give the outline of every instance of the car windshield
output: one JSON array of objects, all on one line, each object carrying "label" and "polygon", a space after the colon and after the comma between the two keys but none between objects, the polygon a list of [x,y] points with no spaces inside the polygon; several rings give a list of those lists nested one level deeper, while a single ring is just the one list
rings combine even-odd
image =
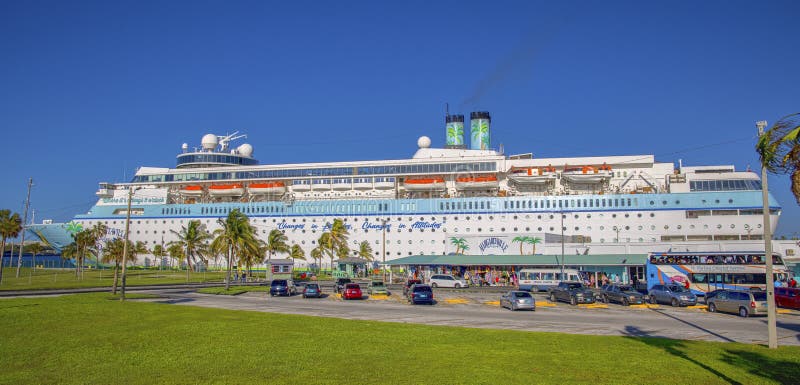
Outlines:
[{"label": "car windshield", "polygon": [[272,285],[276,286],[281,285],[287,285],[287,281],[285,280],[273,280],[272,283]]},{"label": "car windshield", "polygon": [[530,298],[532,297],[530,293],[526,292],[517,292],[513,294],[518,298]]},{"label": "car windshield", "polygon": [[408,284],[409,286],[415,284],[421,283],[421,281],[419,280],[410,280],[407,282],[407,286]]},{"label": "car windshield", "polygon": [[668,289],[673,292],[677,292],[679,293],[683,292],[687,292],[688,290],[681,286],[669,286]]},{"label": "car windshield", "polygon": [[752,292],[753,297],[755,301],[766,301],[767,299],[767,297],[766,292]]},{"label": "car windshield", "polygon": [[631,286],[619,286],[619,290],[625,292],[630,291],[634,291]]},{"label": "car windshield", "polygon": [[578,283],[574,283],[572,284],[568,284],[568,288],[571,289],[578,289],[582,287],[582,285]]},{"label": "car windshield", "polygon": [[383,284],[384,283],[379,281],[377,282],[372,282],[372,285],[373,287],[384,286]]},{"label": "car windshield", "polygon": [[358,289],[360,288],[358,284],[348,284],[344,286],[346,287],[344,288],[349,289]]},{"label": "car windshield", "polygon": [[311,289],[316,289],[318,288],[318,284],[306,284],[306,288]]}]

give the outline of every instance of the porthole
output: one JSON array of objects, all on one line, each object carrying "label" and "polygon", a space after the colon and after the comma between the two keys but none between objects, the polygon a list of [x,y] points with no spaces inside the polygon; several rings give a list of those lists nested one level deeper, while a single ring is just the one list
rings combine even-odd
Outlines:
[{"label": "porthole", "polygon": [[512,231],[517,232],[518,230],[518,228],[516,227],[512,229],[514,230]]},{"label": "porthole", "polygon": [[664,225],[664,229],[667,230],[669,229],[669,225]]},{"label": "porthole", "polygon": [[470,216],[468,216],[467,215],[466,220],[470,220]]},{"label": "porthole", "polygon": [[654,213],[650,213],[650,216],[651,218],[655,216]]},{"label": "porthole", "polygon": [[643,226],[640,225],[636,228],[641,231],[642,229],[643,231]]},{"label": "porthole", "polygon": [[507,230],[505,228],[501,228],[501,232],[505,232]]},{"label": "porthole", "polygon": [[682,226],[681,225],[677,225],[676,227],[678,230],[682,229]]},{"label": "porthole", "polygon": [[733,199],[729,199],[728,202],[728,203],[732,204],[733,203]]},{"label": "porthole", "polygon": [[721,229],[722,227],[721,223],[720,225],[719,223],[717,226],[717,229]]},{"label": "porthole", "polygon": [[480,220],[483,218],[480,216],[479,215],[477,219]]},{"label": "porthole", "polygon": [[586,218],[587,216],[587,219],[590,219],[592,217],[591,214],[587,214]]},{"label": "porthole", "polygon": [[641,218],[642,216],[642,214],[641,213],[637,213],[637,217]]},{"label": "porthole", "polygon": [[579,231],[579,227],[577,226],[573,229],[575,229],[575,231]]},{"label": "porthole", "polygon": [[655,225],[651,225],[650,228],[651,230],[655,230],[656,226]]},{"label": "porthole", "polygon": [[663,200],[662,203],[663,205],[667,205],[667,201],[665,200]]},{"label": "porthole", "polygon": [[601,231],[604,230],[604,226],[600,226],[599,228]]},{"label": "porthole", "polygon": [[649,203],[650,205],[654,205],[655,202],[651,200]]},{"label": "porthole", "polygon": [[732,229],[736,228],[735,227],[735,224],[731,224],[730,227]]},{"label": "porthole", "polygon": [[513,219],[516,220],[518,219],[518,216],[514,215],[516,216],[513,216]]},{"label": "porthole", "polygon": [[681,204],[680,203],[680,200],[676,200],[675,203],[677,205]]},{"label": "porthole", "polygon": [[690,229],[695,229],[695,225],[690,225]]},{"label": "porthole", "polygon": [[[541,229],[543,228],[539,227],[538,226],[537,231],[541,231],[540,232],[543,230]],[[528,231],[528,229],[526,226],[526,231]]]},{"label": "porthole", "polygon": [[627,214],[624,214],[624,217],[627,218],[629,217],[629,214],[625,213]]},{"label": "porthole", "polygon": [[574,215],[574,218],[577,219],[579,218],[579,215],[575,214],[577,215]]},{"label": "porthole", "polygon": [[612,218],[616,218],[618,216],[616,214],[612,214]]}]

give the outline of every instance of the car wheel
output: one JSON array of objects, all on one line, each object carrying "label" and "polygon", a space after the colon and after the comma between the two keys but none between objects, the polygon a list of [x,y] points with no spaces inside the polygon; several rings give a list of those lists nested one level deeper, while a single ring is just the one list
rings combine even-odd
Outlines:
[{"label": "car wheel", "polygon": [[455,288],[461,288],[461,285],[458,283],[456,283],[455,286]]},{"label": "car wheel", "polygon": [[629,300],[627,298],[623,298],[622,301],[622,305],[625,306],[629,306]]},{"label": "car wheel", "polygon": [[570,300],[570,304],[574,306],[577,305],[577,301],[576,297],[571,297]]},{"label": "car wheel", "polygon": [[439,286],[435,283],[434,282],[431,286],[434,288],[436,288]]},{"label": "car wheel", "polygon": [[716,307],[714,303],[710,303],[709,305],[708,303],[708,311],[713,313],[716,312]]},{"label": "car wheel", "polygon": [[679,303],[677,299],[673,298],[671,301],[671,306],[676,307],[680,306],[679,305]]},{"label": "car wheel", "polygon": [[609,300],[607,295],[603,295],[602,297],[601,295],[601,301],[604,303],[609,303]]},{"label": "car wheel", "polygon": [[555,303],[556,301],[556,297],[554,293],[551,293],[549,297],[550,301]]},{"label": "car wheel", "polygon": [[516,305],[512,303],[510,309],[512,311],[516,311],[517,309]]},{"label": "car wheel", "polygon": [[742,317],[748,317],[749,313],[747,309],[744,307],[740,307],[739,310],[739,316]]}]

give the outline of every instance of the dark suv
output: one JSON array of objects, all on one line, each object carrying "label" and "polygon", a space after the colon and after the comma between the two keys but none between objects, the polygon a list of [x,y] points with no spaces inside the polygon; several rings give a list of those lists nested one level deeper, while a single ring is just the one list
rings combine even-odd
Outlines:
[{"label": "dark suv", "polygon": [[352,282],[349,278],[338,278],[335,283],[335,285],[334,289],[335,293],[341,293],[344,289],[345,285]]},{"label": "dark suv", "polygon": [[417,279],[408,279],[403,285],[403,296],[407,296],[410,287],[415,284],[421,284],[422,282],[421,280]]},{"label": "dark suv", "polygon": [[270,296],[281,295],[290,296],[296,294],[296,289],[294,283],[291,281],[283,279],[272,280],[270,287]]},{"label": "dark suv", "polygon": [[617,302],[625,306],[632,304],[644,304],[644,296],[640,293],[634,290],[633,286],[627,285],[612,284],[603,286],[601,293],[601,298],[604,303]]},{"label": "dark suv", "polygon": [[432,289],[429,285],[421,284],[414,284],[409,288],[407,296],[408,301],[412,304],[416,304],[425,303],[432,305],[434,304],[433,293]]},{"label": "dark suv", "polygon": [[561,301],[567,302],[572,305],[576,305],[579,303],[595,303],[594,293],[580,282],[559,282],[558,286],[556,286],[550,289],[549,297],[552,302]]}]

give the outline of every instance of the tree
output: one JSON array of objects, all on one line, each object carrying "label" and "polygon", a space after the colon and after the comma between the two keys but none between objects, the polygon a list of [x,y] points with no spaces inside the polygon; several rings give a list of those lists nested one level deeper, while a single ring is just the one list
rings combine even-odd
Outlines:
[{"label": "tree", "polygon": [[800,204],[800,113],[794,113],[781,118],[759,137],[756,147],[762,165],[770,172],[776,174],[791,174],[791,190],[798,204]]},{"label": "tree", "polygon": [[[113,263],[114,267],[114,276],[112,288],[112,294],[116,295],[117,291],[119,277],[118,272],[123,259],[124,245],[124,240],[119,238],[106,242],[106,247],[102,257],[102,263]],[[129,249],[133,249],[133,245],[129,242]]]},{"label": "tree", "polygon": [[91,253],[90,247],[92,247],[95,243],[95,239],[93,234],[91,230],[87,229],[88,230],[82,230],[74,235],[75,242],[78,248],[76,270],[76,277],[83,278],[83,266],[87,253]]},{"label": "tree", "polygon": [[99,268],[99,264],[101,256],[100,247],[100,243],[107,233],[108,227],[104,223],[98,222],[90,230],[92,236],[93,246],[97,251],[95,268]]},{"label": "tree", "polygon": [[314,260],[318,267],[318,273],[320,272],[321,266],[321,260],[323,256],[323,252],[320,246],[317,247],[312,249],[310,253],[311,258]]},{"label": "tree", "polygon": [[78,246],[76,242],[72,242],[69,244],[64,246],[61,250],[61,256],[62,260],[75,260],[76,266],[79,252]]},{"label": "tree", "polygon": [[179,239],[170,243],[180,245],[183,249],[183,253],[187,263],[187,281],[189,280],[189,276],[195,256],[202,258],[208,251],[208,243],[212,236],[208,232],[205,227],[199,220],[192,220],[178,232],[171,230]]},{"label": "tree", "polygon": [[512,239],[512,243],[514,243],[518,242],[520,245],[520,255],[523,255],[523,245],[527,242],[530,237],[526,236],[518,236]]},{"label": "tree", "polygon": [[369,242],[365,240],[366,241],[362,241],[359,245],[359,249],[358,254],[361,258],[367,259],[365,260],[371,261],[374,259],[373,252],[372,248]]},{"label": "tree", "polygon": [[152,255],[156,258],[157,258],[159,269],[161,268],[162,264],[162,259],[166,254],[166,250],[164,250],[163,246],[159,244],[155,245],[154,245],[152,250],[151,251]]},{"label": "tree", "polygon": [[18,213],[13,213],[12,215],[10,210],[4,209],[0,211],[0,236],[2,239],[0,250],[0,283],[2,283],[3,275],[3,257],[5,253],[6,240],[9,238],[16,238],[22,229],[22,223]]},{"label": "tree", "polygon": [[247,216],[236,208],[229,213],[227,217],[218,219],[218,223],[221,227],[214,231],[214,239],[210,247],[215,251],[227,250],[227,259],[228,263],[225,289],[229,291],[233,255],[257,252],[259,246],[255,234],[255,229],[250,224]]},{"label": "tree", "polygon": [[456,249],[455,254],[463,254],[463,251],[468,249],[469,248],[464,238],[460,238],[452,237],[450,239],[452,244],[456,246]]},{"label": "tree", "polygon": [[294,262],[298,259],[305,260],[305,253],[303,249],[297,244],[293,244],[289,252],[289,256]]},{"label": "tree", "polygon": [[170,258],[178,262],[179,263],[185,259],[184,249],[181,244],[174,243],[170,243],[167,247],[167,252]]},{"label": "tree", "polygon": [[277,229],[272,229],[269,233],[267,237],[266,244],[266,248],[268,257],[268,261],[271,261],[272,256],[277,253],[290,253],[290,248],[288,244],[287,245],[288,238],[282,231]]},{"label": "tree", "polygon": [[36,262],[35,257],[36,259],[37,254],[41,253],[44,248],[42,244],[39,242],[33,242],[27,246],[28,251],[32,253],[32,271],[35,272],[36,266]]},{"label": "tree", "polygon": [[332,239],[329,232],[323,232],[320,236],[317,242],[318,244],[318,248],[320,251],[320,270],[321,268],[321,260],[323,255],[328,254],[331,259],[331,275],[333,271],[333,255],[334,247],[332,243]]},{"label": "tree", "polygon": [[542,239],[538,237],[529,237],[527,243],[533,245],[532,253],[530,254],[534,255],[536,250],[536,245],[541,243],[542,241]]},{"label": "tree", "polygon": [[349,248],[347,244],[349,233],[344,223],[341,219],[334,219],[333,223],[329,232],[330,236],[330,245],[329,254],[331,258],[331,267],[333,271],[333,252],[336,251],[340,259],[349,256]]}]

